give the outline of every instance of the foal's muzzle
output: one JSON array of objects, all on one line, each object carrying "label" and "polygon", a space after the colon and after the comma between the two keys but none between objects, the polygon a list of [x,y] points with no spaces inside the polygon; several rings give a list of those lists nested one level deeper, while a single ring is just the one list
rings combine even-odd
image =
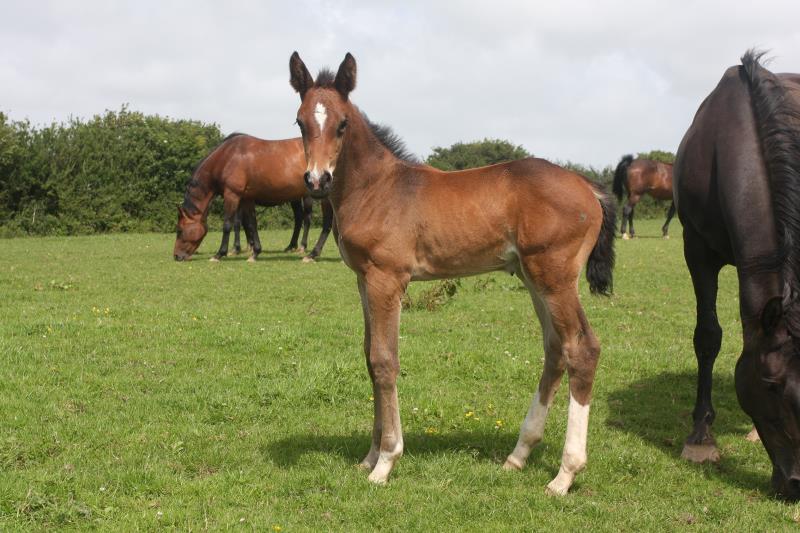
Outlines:
[{"label": "foal's muzzle", "polygon": [[318,199],[326,197],[329,194],[332,183],[333,177],[330,171],[326,170],[318,177],[315,172],[306,171],[304,175],[304,183],[311,196]]}]

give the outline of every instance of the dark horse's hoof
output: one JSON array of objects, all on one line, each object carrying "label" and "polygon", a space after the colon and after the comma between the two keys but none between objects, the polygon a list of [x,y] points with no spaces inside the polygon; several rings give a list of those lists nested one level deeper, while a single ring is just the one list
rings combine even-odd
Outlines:
[{"label": "dark horse's hoof", "polygon": [[302,258],[302,262],[305,263],[314,263],[315,261],[315,257],[311,255],[307,255]]}]

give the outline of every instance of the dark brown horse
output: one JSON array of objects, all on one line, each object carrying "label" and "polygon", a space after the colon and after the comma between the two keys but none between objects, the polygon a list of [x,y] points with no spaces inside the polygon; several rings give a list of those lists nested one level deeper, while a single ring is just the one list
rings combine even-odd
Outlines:
[{"label": "dark brown horse", "polygon": [[[627,190],[627,201],[623,209],[621,228],[622,239],[627,239],[635,236],[633,220],[635,206],[640,200],[643,195],[648,194],[657,200],[671,200],[666,220],[662,228],[663,237],[668,238],[668,230],[669,224],[675,213],[675,207],[672,197],[673,183],[672,185],[673,165],[648,159],[638,159],[634,160],[632,155],[625,155],[621,160],[616,169],[613,184],[613,190],[619,201],[622,201],[623,193]],[[630,225],[630,235],[626,230],[626,224]]]},{"label": "dark brown horse", "polygon": [[694,427],[684,446],[683,456],[697,462],[720,458],[710,428],[716,416],[711,402],[712,369],[721,344],[722,333],[716,311],[718,273],[724,264],[736,266],[739,283],[739,303],[743,332],[743,351],[736,365],[735,382],[739,404],[751,418],[773,465],[772,484],[777,493],[791,499],[800,498],[800,308],[797,301],[800,288],[800,75],[774,75],[759,64],[760,55],[750,51],[742,57],[742,66],[729,68],[700,107],[679,148],[675,164],[675,200],[684,231],[684,255],[692,277],[697,305],[697,321],[694,333],[694,347],[698,364],[697,396],[693,415]]},{"label": "dark brown horse", "polygon": [[552,494],[565,494],[586,462],[586,443],[590,398],[600,347],[580,304],[578,292],[579,273],[585,267],[592,292],[609,293],[612,280],[615,205],[612,198],[583,177],[546,161],[532,158],[470,170],[443,172],[420,164],[408,154],[389,129],[372,124],[348,99],[356,81],[356,62],[348,53],[335,76],[329,71],[322,71],[315,81],[295,51],[290,60],[291,83],[303,100],[296,116],[303,137],[307,162],[305,181],[313,197],[330,197],[338,227],[340,252],[346,264],[356,273],[365,323],[364,349],[374,394],[374,421],[371,446],[361,466],[370,472],[369,480],[384,484],[403,449],[396,380],[399,372],[398,335],[402,296],[410,281],[458,277],[500,270],[518,275],[528,289],[543,330],[546,359],[542,378],[520,432],[519,441],[504,465],[509,469],[522,469],[533,446],[542,439],[546,415],[564,371],[568,371],[570,396],[566,440],[560,471],[547,487]]},{"label": "dark brown horse", "polygon": [[[178,207],[178,220],[174,256],[176,260],[188,260],[199,246],[207,232],[206,220],[211,201],[216,195],[222,195],[224,200],[223,240],[219,250],[212,260],[217,260],[227,254],[229,234],[233,226],[237,211],[242,210],[242,221],[252,249],[251,261],[255,259],[261,249],[256,226],[254,205],[271,206],[291,202],[295,217],[295,228],[287,251],[296,248],[300,224],[305,224],[302,246],[304,252],[306,244],[312,204],[302,178],[306,167],[302,141],[298,138],[278,141],[269,141],[242,134],[233,134],[228,137],[199,164],[188,183],[183,204]],[[333,213],[328,202],[322,202],[323,226],[318,242],[305,260],[312,260],[320,254],[331,228]]]}]

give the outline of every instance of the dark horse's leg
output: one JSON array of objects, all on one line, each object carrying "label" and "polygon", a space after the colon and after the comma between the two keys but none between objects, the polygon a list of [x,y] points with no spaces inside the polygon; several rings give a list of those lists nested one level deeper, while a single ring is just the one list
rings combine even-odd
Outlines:
[{"label": "dark horse's leg", "polygon": [[676,210],[675,205],[673,200],[670,206],[668,211],[666,220],[662,228],[662,234],[664,238],[669,238],[668,231],[671,220],[675,214]]},{"label": "dark horse's leg", "polygon": [[[634,208],[640,197],[637,195],[629,194],[628,199],[623,209],[621,228],[622,239],[627,239],[634,236],[633,221],[633,216]],[[626,228],[629,224],[630,228],[630,234],[627,233]]]},{"label": "dark horse's leg", "polygon": [[[254,204],[246,208],[244,207],[240,208],[242,226],[244,230],[248,245],[251,251],[253,250],[254,244],[254,239],[252,233],[252,228],[251,226],[255,224],[255,206]],[[252,218],[254,224],[248,224],[248,217]]]},{"label": "dark horse's leg", "polygon": [[309,255],[302,260],[307,262],[312,261],[319,257],[333,225],[333,210],[329,200],[323,200],[321,203],[321,208],[323,217],[322,226],[322,230],[315,246]]},{"label": "dark horse's leg", "polygon": [[242,213],[240,208],[236,213],[234,219],[233,227],[234,237],[234,255],[239,255],[241,252],[240,233],[242,222]]},{"label": "dark horse's leg", "polygon": [[222,242],[218,251],[211,259],[211,261],[219,261],[219,259],[226,256],[228,251],[228,245],[230,234],[239,206],[240,201],[238,197],[232,194],[224,194],[224,217]]},{"label": "dark horse's leg", "polygon": [[711,396],[713,367],[721,345],[722,331],[717,318],[716,305],[718,282],[718,275],[723,263],[714,251],[710,249],[692,227],[688,225],[684,228],[684,255],[692,278],[697,304],[697,320],[693,341],[698,367],[697,397],[693,414],[693,430],[686,440],[682,454],[683,458],[696,462],[710,461],[715,462],[719,460],[719,453],[710,429],[715,417]]},{"label": "dark horse's leg", "polygon": [[243,223],[245,230],[251,249],[251,254],[247,262],[254,262],[262,250],[257,230],[257,222],[255,214],[255,206],[251,204],[248,208],[243,210]]},{"label": "dark horse's leg", "polygon": [[308,245],[308,236],[310,228],[313,210],[313,201],[311,197],[307,196],[302,199],[302,212],[303,234],[300,251],[302,253],[306,252]]},{"label": "dark horse's leg", "polygon": [[290,243],[284,250],[284,252],[288,252],[296,250],[298,245],[298,238],[301,225],[303,220],[302,203],[300,200],[290,201],[290,203],[293,213],[294,221],[294,225]]}]

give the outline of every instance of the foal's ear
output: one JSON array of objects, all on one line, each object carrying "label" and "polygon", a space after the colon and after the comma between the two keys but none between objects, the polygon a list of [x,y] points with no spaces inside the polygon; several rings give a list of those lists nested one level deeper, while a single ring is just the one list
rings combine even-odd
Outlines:
[{"label": "foal's ear", "polygon": [[296,51],[291,55],[290,62],[290,83],[294,89],[298,92],[302,100],[305,94],[313,85],[314,81],[310,73],[297,52]]},{"label": "foal's ear", "polygon": [[772,297],[765,305],[761,313],[761,325],[766,335],[771,335],[777,327],[783,315],[782,302],[781,297]]},{"label": "foal's ear", "polygon": [[334,84],[337,90],[346,101],[350,92],[355,88],[356,82],[356,62],[353,56],[348,52],[339,67]]}]

